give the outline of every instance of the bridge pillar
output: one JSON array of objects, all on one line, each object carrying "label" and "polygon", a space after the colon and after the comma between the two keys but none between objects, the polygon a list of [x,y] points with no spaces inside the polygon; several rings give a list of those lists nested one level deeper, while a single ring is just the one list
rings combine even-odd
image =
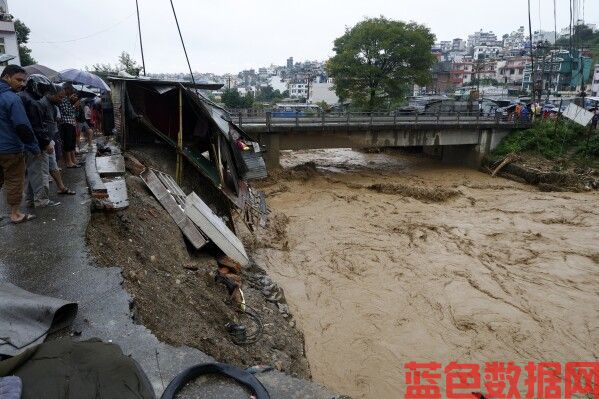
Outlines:
[{"label": "bridge pillar", "polygon": [[264,154],[264,158],[267,168],[271,170],[278,169],[280,168],[280,143],[279,134],[275,133],[267,133],[265,134],[261,134],[260,137],[261,144],[266,147],[266,151]]},{"label": "bridge pillar", "polygon": [[494,129],[484,129],[479,132],[479,137],[478,144],[470,145],[451,145],[442,147],[442,160],[444,163],[464,165],[465,166],[476,168],[480,167],[482,161],[484,157],[492,152],[498,146],[501,141],[509,132],[505,131],[498,131]]}]

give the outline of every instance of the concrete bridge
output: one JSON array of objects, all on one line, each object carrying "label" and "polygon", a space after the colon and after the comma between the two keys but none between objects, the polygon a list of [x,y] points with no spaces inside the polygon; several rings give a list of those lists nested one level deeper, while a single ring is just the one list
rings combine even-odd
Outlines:
[{"label": "concrete bridge", "polygon": [[339,114],[324,114],[317,116],[302,116],[278,118],[268,114],[252,116],[233,115],[233,120],[248,133],[257,138],[260,143],[266,147],[265,160],[269,168],[279,168],[280,150],[347,148],[422,147],[424,152],[439,157],[446,162],[478,167],[484,155],[495,149],[503,138],[512,130],[526,128],[529,123],[521,123],[499,117],[457,113],[428,115],[406,115],[358,114],[349,113]]}]

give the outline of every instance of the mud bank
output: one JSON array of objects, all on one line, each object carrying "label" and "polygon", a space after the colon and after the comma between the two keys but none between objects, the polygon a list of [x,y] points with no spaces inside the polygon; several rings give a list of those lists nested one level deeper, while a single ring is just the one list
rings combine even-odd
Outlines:
[{"label": "mud bank", "polygon": [[235,345],[224,324],[233,321],[246,325],[249,331],[256,328],[252,320],[236,311],[236,307],[230,300],[224,285],[216,283],[214,278],[217,266],[213,257],[205,251],[191,255],[179,229],[168,214],[154,198],[139,177],[129,176],[127,180],[130,207],[117,213],[93,213],[87,231],[87,241],[90,254],[101,264],[107,266],[118,266],[123,269],[124,285],[133,298],[131,306],[136,321],[150,329],[162,341],[174,345],[186,345],[197,348],[212,356],[218,361],[245,367],[261,364],[271,365],[281,371],[306,379],[310,378],[310,371],[304,353],[303,338],[288,315],[284,315],[275,303],[268,302],[258,288],[248,279],[262,276],[256,266],[246,272],[244,290],[247,303],[259,315],[264,327],[263,334],[256,343],[245,345]]},{"label": "mud bank", "polygon": [[448,167],[417,156],[357,153],[347,150],[320,150],[285,154],[281,162],[290,168],[262,187],[267,192],[269,204],[279,221],[275,233],[269,232],[253,254],[269,273],[284,289],[289,305],[305,336],[307,356],[314,379],[334,390],[359,398],[403,398],[404,364],[410,361],[464,362],[482,364],[486,361],[513,361],[518,363],[548,361],[596,360],[599,356],[599,193],[547,193],[527,185],[467,169]]}]

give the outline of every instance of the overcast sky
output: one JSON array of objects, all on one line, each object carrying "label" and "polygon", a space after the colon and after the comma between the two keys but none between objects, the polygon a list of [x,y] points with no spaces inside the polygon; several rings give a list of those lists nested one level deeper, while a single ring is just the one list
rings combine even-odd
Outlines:
[{"label": "overcast sky", "polygon": [[[492,30],[500,36],[524,25],[528,28],[526,0],[481,1],[477,0],[304,0],[288,1],[266,0],[173,0],[194,71],[219,73],[235,73],[241,70],[274,64],[283,65],[290,55],[296,60],[324,60],[332,55],[332,41],[344,33],[345,26],[352,26],[363,18],[383,15],[387,18],[422,23],[429,27],[439,40],[448,40],[458,37],[465,38],[477,29]],[[8,0],[10,12],[31,28],[30,45],[34,57],[40,63],[58,70],[72,67],[81,68],[97,63],[115,63],[122,50],[132,54],[136,60],[141,61],[134,0]],[[182,72],[187,70],[169,0],[139,0],[147,72]],[[553,30],[553,0],[533,0],[533,29]],[[558,30],[569,24],[569,0],[557,0]],[[586,22],[599,24],[599,0],[585,0]]]}]

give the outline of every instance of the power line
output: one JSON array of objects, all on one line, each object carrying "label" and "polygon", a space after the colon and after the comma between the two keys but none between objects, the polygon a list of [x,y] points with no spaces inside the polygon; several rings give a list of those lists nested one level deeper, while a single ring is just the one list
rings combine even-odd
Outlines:
[{"label": "power line", "polygon": [[170,2],[174,16],[181,42],[185,55],[188,65],[192,81],[195,86],[195,81],[191,66],[187,52],[185,45],[179,25],[177,16],[173,2],[173,0],[170,0]]},{"label": "power line", "polygon": [[47,41],[29,42],[32,44],[52,44],[69,43],[78,41],[90,38],[106,32],[112,29],[121,24],[127,20],[135,14],[134,11],[125,18],[114,24],[106,28],[88,35],[82,37],[71,39],[59,41]]}]

